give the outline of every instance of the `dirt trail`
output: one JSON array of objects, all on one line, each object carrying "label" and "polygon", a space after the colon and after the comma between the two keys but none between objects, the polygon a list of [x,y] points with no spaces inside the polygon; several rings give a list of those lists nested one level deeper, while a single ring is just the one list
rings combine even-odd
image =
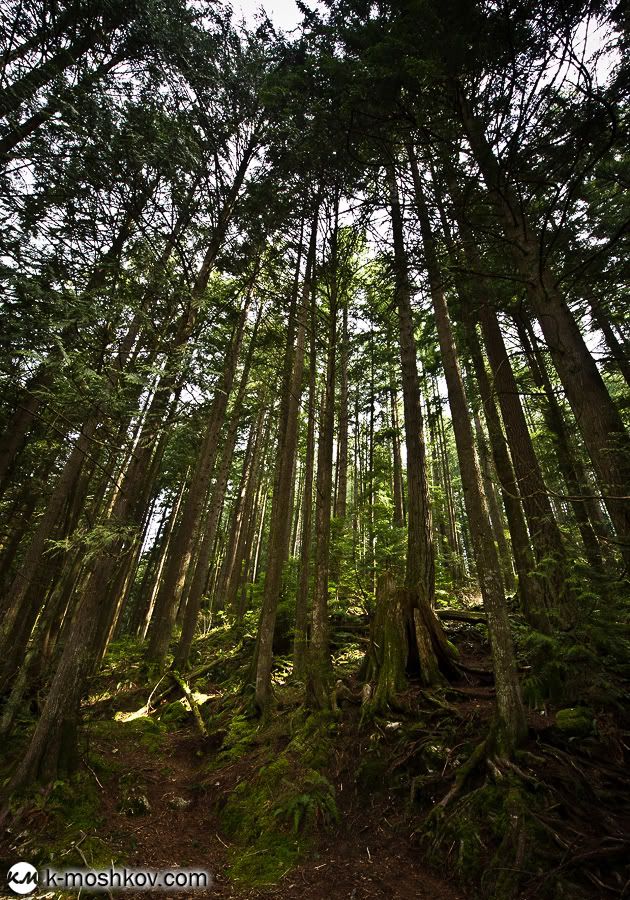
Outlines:
[{"label": "dirt trail", "polygon": [[[217,772],[208,785],[202,767],[208,756],[198,758],[199,739],[188,730],[167,735],[159,755],[133,746],[118,746],[116,756],[124,758],[127,780],[141,786],[150,803],[151,813],[130,818],[117,810],[116,790],[103,790],[105,820],[100,836],[126,858],[127,865],[153,868],[190,867],[208,869],[216,880],[211,890],[172,894],[179,897],[271,898],[299,898],[335,900],[372,900],[389,898],[406,900],[464,900],[464,894],[424,866],[418,848],[413,846],[409,825],[399,810],[400,799],[381,795],[373,806],[362,804],[351,781],[344,782],[348,772],[338,771],[337,793],[340,816],[340,824],[325,833],[313,856],[288,873],[278,885],[266,888],[245,888],[229,883],[229,840],[222,833],[214,810],[217,794],[227,794],[248,771],[247,760]],[[125,898],[170,897],[171,893],[125,893]],[[173,809],[174,796],[191,804],[187,808]],[[100,752],[111,753],[114,748],[101,746]],[[199,787],[205,779],[207,787]]]}]

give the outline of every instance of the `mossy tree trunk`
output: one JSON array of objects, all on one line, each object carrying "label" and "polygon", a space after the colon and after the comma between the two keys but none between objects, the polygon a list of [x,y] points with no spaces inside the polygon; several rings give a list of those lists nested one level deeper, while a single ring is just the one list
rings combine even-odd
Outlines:
[{"label": "mossy tree trunk", "polygon": [[[365,681],[374,686],[366,707],[371,713],[380,713],[396,705],[398,696],[405,687],[408,658],[408,640],[406,614],[404,607],[404,591],[397,586],[394,574],[390,570],[381,574],[377,580],[375,616],[372,621],[370,631],[370,646],[367,654],[365,670]],[[437,671],[432,674],[437,678]]]}]

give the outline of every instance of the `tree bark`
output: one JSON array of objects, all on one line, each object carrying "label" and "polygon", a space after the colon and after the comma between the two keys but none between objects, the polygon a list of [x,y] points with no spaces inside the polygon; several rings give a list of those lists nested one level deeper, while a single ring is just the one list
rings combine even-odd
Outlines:
[{"label": "tree bark", "polygon": [[[546,629],[545,618],[550,616],[566,620],[574,600],[568,577],[566,552],[563,539],[554,514],[522,406],[519,389],[495,311],[485,296],[476,305],[478,318],[493,378],[491,393],[497,394],[516,480],[516,493],[523,506],[536,563],[540,570],[536,576],[541,586],[545,612],[532,608],[533,619],[538,621],[538,627]],[[465,257],[471,270],[478,273],[484,271],[470,227],[466,222],[457,185],[450,179],[450,186],[458,228],[462,239]],[[535,608],[540,598],[532,593],[529,598]],[[477,377],[483,376],[478,365]]]},{"label": "tree bark", "polygon": [[394,165],[389,162],[387,169],[390,198],[390,210],[394,243],[394,264],[395,296],[398,313],[405,433],[407,453],[408,532],[405,582],[408,600],[406,615],[406,627],[408,650],[408,664],[413,668],[415,664],[428,682],[434,681],[439,671],[448,674],[451,670],[451,653],[442,627],[433,611],[434,589],[434,557],[423,429],[413,321],[410,298],[410,287],[403,233],[403,224]]},{"label": "tree bark", "polygon": [[446,380],[467,516],[470,529],[478,577],[487,617],[495,680],[501,751],[509,753],[525,739],[527,728],[518,679],[506,603],[502,585],[501,570],[483,489],[470,415],[449,316],[436,249],[420,175],[413,150],[409,154],[426,267],[437,328],[440,351]]},{"label": "tree bark", "polygon": [[251,287],[230,340],[223,370],[216,385],[205,431],[188,493],[183,507],[180,521],[173,539],[163,579],[156,600],[154,614],[149,632],[147,658],[161,667],[165,661],[178,607],[182,597],[187,571],[192,559],[195,537],[199,527],[210,482],[213,474],[219,446],[219,436],[233,382],[251,295]]},{"label": "tree bark", "polygon": [[317,362],[316,357],[316,307],[314,285],[311,290],[310,342],[309,359],[309,391],[308,395],[304,485],[302,516],[302,528],[296,601],[294,645],[293,652],[293,676],[299,680],[304,680],[306,676],[308,628],[309,587],[311,564],[311,554],[313,538],[312,518],[313,502],[313,488],[315,461],[315,419]]},{"label": "tree bark", "polygon": [[579,429],[596,471],[606,505],[617,534],[620,550],[626,563],[630,563],[630,504],[626,501],[630,488],[630,440],[618,410],[611,398],[595,362],[549,267],[540,257],[540,239],[524,213],[512,187],[508,182],[478,120],[473,113],[462,87],[458,82],[456,90],[462,124],[480,170],[493,201],[517,269],[524,281],[530,303],[539,323]]},{"label": "tree bark", "polygon": [[210,557],[216,538],[222,506],[229,476],[241,418],[243,403],[247,389],[253,353],[255,348],[262,307],[253,329],[229,423],[223,444],[221,460],[212,491],[209,507],[203,529],[194,573],[187,598],[180,639],[175,653],[174,666],[180,669],[187,667],[189,654],[197,624],[204,588],[207,581]]},{"label": "tree bark", "polygon": [[320,425],[318,441],[316,488],[314,576],[310,642],[308,650],[306,697],[309,704],[321,710],[329,707],[329,682],[331,671],[328,626],[328,594],[330,571],[330,554],[331,520],[333,493],[333,457],[335,406],[335,385],[337,346],[337,328],[339,280],[338,264],[339,212],[339,189],[335,187],[333,223],[331,230],[328,276],[328,320],[325,375],[320,412]]},{"label": "tree bark", "polygon": [[622,346],[619,340],[615,334],[605,311],[595,298],[591,297],[589,300],[589,307],[591,314],[591,318],[597,329],[601,331],[613,359],[627,386],[630,387],[630,356],[626,347]]},{"label": "tree bark", "polygon": [[337,486],[334,516],[341,520],[345,519],[347,510],[348,436],[349,417],[348,408],[348,304],[346,298],[342,304],[342,324],[340,348],[340,379],[339,402],[339,417],[337,435]]},{"label": "tree bark", "polygon": [[514,574],[510,549],[508,542],[505,537],[503,521],[499,504],[495,490],[493,474],[489,452],[481,421],[478,412],[474,412],[474,421],[477,449],[483,481],[484,491],[486,495],[492,528],[494,534],[501,563],[501,571],[505,587],[508,591],[514,589]]},{"label": "tree bark", "polygon": [[397,405],[397,395],[393,372],[390,370],[390,408],[392,435],[392,465],[393,487],[393,523],[395,527],[403,528],[405,524],[403,483],[402,472],[402,462]]},{"label": "tree bark", "polygon": [[[291,513],[290,502],[292,477],[297,447],[299,402],[301,398],[305,351],[306,316],[314,274],[317,240],[319,204],[318,203],[313,219],[305,274],[297,316],[297,326],[294,351],[289,351],[292,358],[290,388],[285,402],[286,414],[281,419],[281,425],[278,437],[278,459],[272,504],[271,521],[262,608],[259,623],[255,670],[255,705],[262,716],[267,714],[271,698],[271,674],[273,658],[273,641],[278,603],[280,598],[283,571],[287,555]],[[292,348],[292,336],[289,331],[289,338]]]},{"label": "tree bark", "polygon": [[592,502],[586,499],[593,492],[580,479],[576,470],[577,459],[570,445],[570,441],[563,414],[556,397],[534,334],[521,317],[515,317],[515,322],[534,382],[544,393],[545,399],[543,413],[555,448],[558,465],[567,489],[572,498],[570,502],[582,540],[587,559],[594,570],[602,574],[604,569],[600,546],[589,513]]}]

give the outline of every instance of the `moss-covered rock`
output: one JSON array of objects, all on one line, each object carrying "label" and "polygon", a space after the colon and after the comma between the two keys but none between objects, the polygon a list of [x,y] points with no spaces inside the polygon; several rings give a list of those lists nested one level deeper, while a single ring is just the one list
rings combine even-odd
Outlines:
[{"label": "moss-covered rock", "polygon": [[592,711],[587,707],[582,707],[578,706],[559,710],[556,714],[555,725],[565,735],[569,737],[586,737],[594,732],[594,719]]},{"label": "moss-covered rock", "polygon": [[147,796],[138,786],[130,786],[123,793],[119,805],[119,811],[125,815],[131,817],[147,815],[151,812],[151,805]]}]

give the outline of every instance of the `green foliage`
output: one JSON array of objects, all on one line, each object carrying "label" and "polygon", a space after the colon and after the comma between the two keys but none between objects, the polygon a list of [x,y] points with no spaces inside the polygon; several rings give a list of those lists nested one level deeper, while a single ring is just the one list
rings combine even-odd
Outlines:
[{"label": "green foliage", "polygon": [[257,735],[260,729],[260,723],[243,713],[230,715],[228,722],[227,732],[223,740],[220,760],[234,761],[246,755],[255,744]]},{"label": "green foliage", "polygon": [[79,773],[70,781],[57,780],[53,783],[50,792],[46,795],[38,795],[35,800],[35,805],[53,814],[61,824],[62,820],[67,827],[82,830],[87,830],[98,825],[100,820],[99,816],[100,800],[94,780],[90,778],[89,773]]},{"label": "green foliage", "polygon": [[521,645],[524,657],[531,668],[531,673],[524,678],[522,683],[523,697],[530,706],[538,706],[547,701],[558,703],[562,701],[566,690],[567,674],[566,664],[562,657],[562,644],[558,638],[542,634],[538,632],[529,632],[524,635]]},{"label": "green foliage", "polygon": [[627,627],[624,622],[625,591],[619,591],[615,597],[606,591],[601,599],[583,587],[578,599],[580,604],[570,630],[557,631],[552,635],[545,635],[522,626],[515,630],[520,654],[530,668],[522,683],[524,698],[532,706],[539,706],[548,701],[556,705],[587,703],[599,707],[621,707],[624,699],[624,680],[629,672],[630,646]]},{"label": "green foliage", "polygon": [[[99,836],[102,823],[102,796],[92,775],[86,772],[79,772],[68,780],[55,780],[47,791],[32,792],[20,798],[22,803],[31,804],[41,812],[34,822],[45,820],[45,828],[37,834],[36,840],[28,845],[28,858],[37,866],[49,865],[64,866],[84,866],[87,859],[89,865],[96,867],[111,865],[112,860],[117,861],[117,854]],[[81,854],[76,848],[80,846]]]},{"label": "green foliage", "polygon": [[302,793],[287,797],[274,812],[274,816],[284,822],[292,822],[294,833],[298,834],[301,830],[318,825],[327,825],[338,821],[338,811],[336,806],[334,789],[329,780],[315,770],[308,770],[302,780]]},{"label": "green foliage", "polygon": [[[328,763],[331,731],[336,727],[328,716],[310,716],[304,720],[283,752],[257,770],[234,789],[221,813],[221,822],[226,831],[240,845],[232,851],[231,878],[251,884],[273,884],[292,867],[309,845],[309,838],[315,828],[325,827],[338,819],[333,786],[320,770]],[[241,722],[238,731],[244,730]]]}]

